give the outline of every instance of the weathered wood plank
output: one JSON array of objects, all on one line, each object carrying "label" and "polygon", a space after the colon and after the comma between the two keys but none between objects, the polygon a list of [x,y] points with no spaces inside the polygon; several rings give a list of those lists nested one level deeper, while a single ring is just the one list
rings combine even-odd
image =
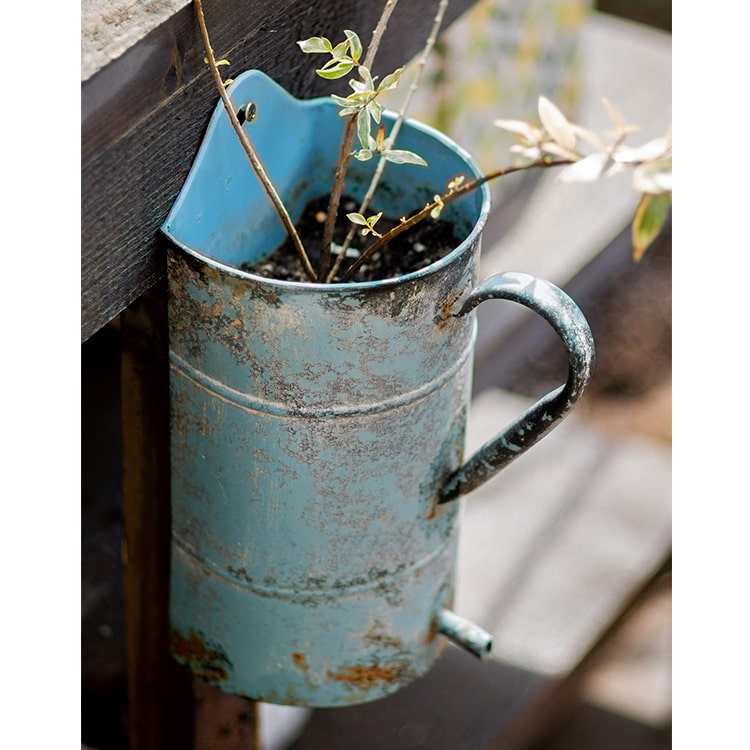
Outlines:
[{"label": "weathered wood plank", "polygon": [[241,697],[227,694],[194,678],[194,689],[196,697],[195,732],[194,750],[265,750],[261,747],[258,730],[258,717],[257,704]]},{"label": "weathered wood plank", "polygon": [[[82,341],[86,339],[163,276],[164,271],[164,243],[157,232],[182,185],[197,150],[217,97],[207,66],[191,5],[182,9],[82,84]],[[295,0],[285,2],[216,0],[204,4],[215,52],[231,60],[230,74],[255,67],[264,70],[299,98],[327,94],[331,86],[315,76],[309,59],[299,53],[295,41],[319,33],[339,37],[345,27],[359,30],[365,40],[376,23],[380,4],[345,0],[313,4]],[[376,73],[404,63],[418,52],[435,13],[432,0],[412,0],[398,4],[380,49]],[[446,25],[473,4],[474,0],[456,0],[449,5]]]},{"label": "weathered wood plank", "polygon": [[[494,657],[514,666],[556,679],[571,672],[611,624],[612,618],[662,564],[671,545],[671,457],[667,448],[646,439],[608,437],[572,415],[531,451],[466,498],[461,532],[457,586],[457,611],[487,628],[493,635]],[[473,403],[469,421],[469,451],[486,440],[531,403],[529,399],[493,389],[482,393]]]},{"label": "weathered wood plank", "polygon": [[191,748],[193,699],[190,676],[169,655],[168,599],[170,539],[168,374],[166,332],[166,290],[161,288],[144,295],[122,315],[122,394],[124,563],[126,640],[128,664],[128,732],[132,750],[159,750],[170,747]]}]

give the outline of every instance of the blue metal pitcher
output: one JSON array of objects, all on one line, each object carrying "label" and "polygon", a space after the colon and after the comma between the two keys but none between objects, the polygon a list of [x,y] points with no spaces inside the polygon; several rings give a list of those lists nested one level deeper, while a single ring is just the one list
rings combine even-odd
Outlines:
[{"label": "blue metal pitcher", "polygon": [[[171,390],[172,522],[171,617],[173,655],[203,679],[230,693],[268,702],[314,706],[340,706],[380,699],[428,672],[450,637],[480,657],[491,649],[488,634],[452,612],[459,499],[523,452],[565,417],[589,381],[594,357],[591,331],[574,302],[552,284],[523,274],[507,273],[477,284],[480,237],[490,206],[486,186],[449,206],[445,213],[465,239],[446,257],[420,271],[381,281],[330,285],[272,280],[238,270],[241,263],[261,260],[285,237],[219,102],[194,165],[162,229],[171,240],[168,255]],[[508,299],[534,309],[553,325],[567,349],[570,365],[567,382],[545,397],[464,463],[463,454],[476,325],[473,307],[487,299]],[[330,99],[296,100],[259,71],[239,76],[229,90],[238,106],[252,100],[258,113],[249,131],[271,177],[295,218],[309,198],[329,192],[343,123]],[[398,216],[422,205],[458,174],[479,175],[468,154],[442,134],[411,121],[401,131],[398,147],[418,152],[431,166],[402,166],[377,208]],[[374,165],[354,163],[347,177],[347,193],[362,198]]]}]

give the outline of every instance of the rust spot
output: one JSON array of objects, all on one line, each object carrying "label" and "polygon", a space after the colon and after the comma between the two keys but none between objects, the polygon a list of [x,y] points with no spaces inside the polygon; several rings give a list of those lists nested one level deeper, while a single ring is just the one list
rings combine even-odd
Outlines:
[{"label": "rust spot", "polygon": [[441,305],[438,313],[435,317],[434,321],[439,331],[445,328],[450,323],[454,316],[452,309],[455,305],[460,295],[453,289],[448,295]]},{"label": "rust spot", "polygon": [[439,497],[439,493],[436,493],[431,500],[430,508],[424,520],[433,520],[442,516],[446,511],[449,504],[438,504]]},{"label": "rust spot", "polygon": [[366,688],[372,685],[382,682],[392,683],[399,678],[403,670],[403,666],[399,664],[389,666],[342,666],[337,673],[328,672],[328,678],[339,682],[343,682],[361,688]]},{"label": "rust spot", "polygon": [[175,658],[186,666],[197,676],[205,682],[216,685],[227,679],[229,675],[228,669],[232,666],[227,656],[222,650],[208,646],[201,637],[192,628],[187,636],[173,628],[170,632],[170,645],[171,651]]},{"label": "rust spot", "polygon": [[432,643],[436,638],[438,634],[438,619],[437,615],[433,615],[431,619],[429,627],[422,642],[423,645],[428,645]]},{"label": "rust spot", "polygon": [[437,502],[438,497],[437,494],[431,500],[430,508],[426,517],[425,516],[425,520],[431,520],[435,518],[436,514]]},{"label": "rust spot", "polygon": [[390,636],[384,629],[380,622],[376,622],[371,628],[369,632],[364,637],[365,641],[378,646],[389,648],[399,652],[402,648],[402,642],[400,638]]},{"label": "rust spot", "polygon": [[305,671],[309,669],[309,665],[306,658],[305,654],[298,652],[294,652],[292,655],[292,660],[294,665],[299,668]]}]

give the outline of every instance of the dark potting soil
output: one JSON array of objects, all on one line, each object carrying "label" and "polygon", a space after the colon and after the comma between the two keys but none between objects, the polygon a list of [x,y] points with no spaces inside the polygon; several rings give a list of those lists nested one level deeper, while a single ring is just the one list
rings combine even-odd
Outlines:
[{"label": "dark potting soil", "polygon": [[[426,219],[398,236],[378,251],[360,267],[351,280],[355,282],[379,280],[397,277],[426,267],[452,251],[463,240],[455,236],[453,223],[443,220]],[[265,277],[288,281],[308,281],[293,243],[288,237],[285,242],[272,251],[266,259],[254,264],[241,264],[241,270]],[[324,195],[310,200],[306,205],[296,226],[314,269],[319,269],[326,215],[328,207],[329,195]],[[345,214],[358,211],[358,204],[351,198],[345,197],[341,199],[333,240],[334,245],[341,245],[351,225]],[[363,236],[358,229],[352,241],[352,249],[361,251],[370,245],[374,240],[372,235]],[[399,223],[399,219],[383,215],[376,225],[377,232],[384,233]],[[342,264],[336,282],[356,258],[356,256],[346,258]],[[329,269],[338,257],[332,253]]]}]

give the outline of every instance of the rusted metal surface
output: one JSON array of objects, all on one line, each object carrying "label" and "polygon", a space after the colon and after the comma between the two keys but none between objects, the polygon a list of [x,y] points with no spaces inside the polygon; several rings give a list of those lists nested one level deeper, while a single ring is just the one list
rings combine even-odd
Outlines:
[{"label": "rusted metal surface", "polygon": [[449,610],[442,610],[438,616],[437,625],[438,631],[482,660],[490,654],[492,646],[492,638],[490,633],[477,625]]},{"label": "rusted metal surface", "polygon": [[170,650],[177,659],[190,668],[192,672],[204,682],[211,684],[221,684],[228,676],[232,665],[224,652],[219,648],[213,648],[207,645],[200,636],[192,630],[186,635],[172,628],[170,634]]},{"label": "rusted metal surface", "polygon": [[[442,614],[453,602],[458,503],[435,505],[444,485],[461,467],[476,323],[472,314],[455,314],[476,287],[480,234],[489,209],[488,190],[479,190],[449,209],[465,240],[447,257],[424,270],[400,278],[370,283],[325,285],[268,280],[236,270],[240,262],[258,260],[281,240],[280,230],[221,111],[217,110],[194,169],[164,228],[174,242],[168,257],[172,431],[172,548],[171,623],[180,634],[196,633],[227,671],[210,669],[211,680],[225,691],[268,702],[321,706],[354,704],[381,698],[420,677],[435,663],[447,641],[439,635]],[[239,77],[233,92],[238,100],[255,100],[261,114],[251,128],[268,170],[292,197],[293,214],[310,196],[325,193],[330,186],[341,125],[329,100],[296,101],[265,78]],[[380,208],[397,215],[405,210],[398,193],[417,192],[406,206],[418,205],[458,173],[476,173],[466,154],[434,130],[412,124],[404,128],[398,145],[424,155],[431,168],[404,170]],[[367,186],[369,164],[352,169],[346,190],[360,198]],[[190,666],[198,644],[188,635],[189,648],[174,654]],[[297,144],[293,160],[285,143]]]}]

